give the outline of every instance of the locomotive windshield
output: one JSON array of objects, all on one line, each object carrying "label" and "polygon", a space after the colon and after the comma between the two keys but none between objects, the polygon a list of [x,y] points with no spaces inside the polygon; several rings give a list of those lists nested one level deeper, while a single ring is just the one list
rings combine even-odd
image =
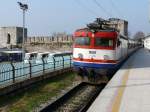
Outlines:
[{"label": "locomotive windshield", "polygon": [[109,47],[113,47],[113,39],[107,38],[95,38],[95,46]]},{"label": "locomotive windshield", "polygon": [[90,45],[90,38],[88,37],[76,37],[75,41],[75,45],[88,46]]}]

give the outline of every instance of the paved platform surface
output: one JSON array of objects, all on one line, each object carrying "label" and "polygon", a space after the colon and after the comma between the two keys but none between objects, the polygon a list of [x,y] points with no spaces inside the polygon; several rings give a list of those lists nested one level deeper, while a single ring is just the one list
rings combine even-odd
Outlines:
[{"label": "paved platform surface", "polygon": [[120,69],[113,77],[105,88],[100,94],[91,106],[88,111],[89,112],[150,112],[150,52],[144,49],[140,49],[130,57]]}]

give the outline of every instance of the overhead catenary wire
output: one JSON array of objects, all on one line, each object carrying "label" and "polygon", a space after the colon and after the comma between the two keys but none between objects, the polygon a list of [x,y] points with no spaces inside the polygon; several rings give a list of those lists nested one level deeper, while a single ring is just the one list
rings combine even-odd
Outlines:
[{"label": "overhead catenary wire", "polygon": [[114,2],[113,0],[109,0],[113,8],[118,15],[124,17],[120,11],[117,6]]},{"label": "overhead catenary wire", "polygon": [[[113,0],[110,0],[111,5],[115,8],[113,9],[116,10],[116,11],[120,17],[121,17],[125,19],[125,16],[121,14],[124,14],[121,12],[120,11],[116,4],[115,4]],[[132,24],[130,24],[131,29],[132,29],[136,28],[134,27],[138,25],[132,22]],[[132,20],[134,20],[132,16],[129,18]],[[130,32],[129,30],[128,32]]]},{"label": "overhead catenary wire", "polygon": [[93,0],[94,3],[105,12],[108,16],[112,16],[112,14],[105,9],[97,0]]},{"label": "overhead catenary wire", "polygon": [[[113,8],[118,15],[118,16],[125,19],[125,17],[123,14],[119,9],[117,6],[114,2],[113,0],[109,0]],[[130,24],[131,29],[134,29],[134,28],[136,25],[132,23],[132,24]],[[130,32],[130,31],[127,31]],[[132,18],[132,17],[131,17]],[[132,24],[133,24],[133,25]],[[128,30],[129,30],[129,29]]]},{"label": "overhead catenary wire", "polygon": [[85,5],[79,0],[74,0],[77,4],[85,10],[86,10],[93,15],[98,16],[99,16],[99,14]]},{"label": "overhead catenary wire", "polygon": [[[73,0],[76,4],[85,10],[89,13],[97,17],[98,16],[100,15],[94,10],[86,5],[80,0]],[[100,4],[98,0],[92,0],[94,4],[98,6],[104,13],[105,14],[109,17],[113,17],[115,15],[113,14],[107,10],[106,9],[101,3]],[[113,0],[110,0],[110,2],[112,6],[116,12],[117,14],[118,12],[118,16],[124,18],[125,20],[125,16],[121,14],[124,14],[121,12],[120,11],[116,4],[115,4]],[[130,28],[131,26],[133,30],[134,28],[132,24],[131,24],[130,23]]]}]

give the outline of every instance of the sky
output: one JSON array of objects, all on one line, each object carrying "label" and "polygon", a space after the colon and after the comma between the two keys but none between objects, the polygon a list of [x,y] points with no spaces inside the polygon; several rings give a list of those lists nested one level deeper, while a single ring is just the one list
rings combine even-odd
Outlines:
[{"label": "sky", "polygon": [[100,17],[105,19],[117,17],[118,18],[127,20],[129,23],[129,32],[133,35],[138,31],[142,31],[146,34],[150,33],[150,0],[1,0],[0,3],[0,27],[7,26],[22,26],[22,12],[17,3],[18,1],[23,3],[27,3],[29,7],[28,11],[26,13],[26,26],[28,29],[28,36],[47,36],[51,35],[56,32],[65,32],[69,34],[72,34],[76,29],[84,27],[89,23],[94,21],[96,17],[97,18]]}]

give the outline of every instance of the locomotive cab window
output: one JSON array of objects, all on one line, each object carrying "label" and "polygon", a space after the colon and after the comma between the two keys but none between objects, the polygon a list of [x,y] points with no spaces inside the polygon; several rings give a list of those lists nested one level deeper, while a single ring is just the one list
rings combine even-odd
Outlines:
[{"label": "locomotive cab window", "polygon": [[113,47],[113,39],[107,38],[97,38],[99,37],[95,38],[95,46],[106,47]]},{"label": "locomotive cab window", "polygon": [[77,37],[75,40],[75,45],[88,46],[90,45],[90,38],[88,37]]}]

